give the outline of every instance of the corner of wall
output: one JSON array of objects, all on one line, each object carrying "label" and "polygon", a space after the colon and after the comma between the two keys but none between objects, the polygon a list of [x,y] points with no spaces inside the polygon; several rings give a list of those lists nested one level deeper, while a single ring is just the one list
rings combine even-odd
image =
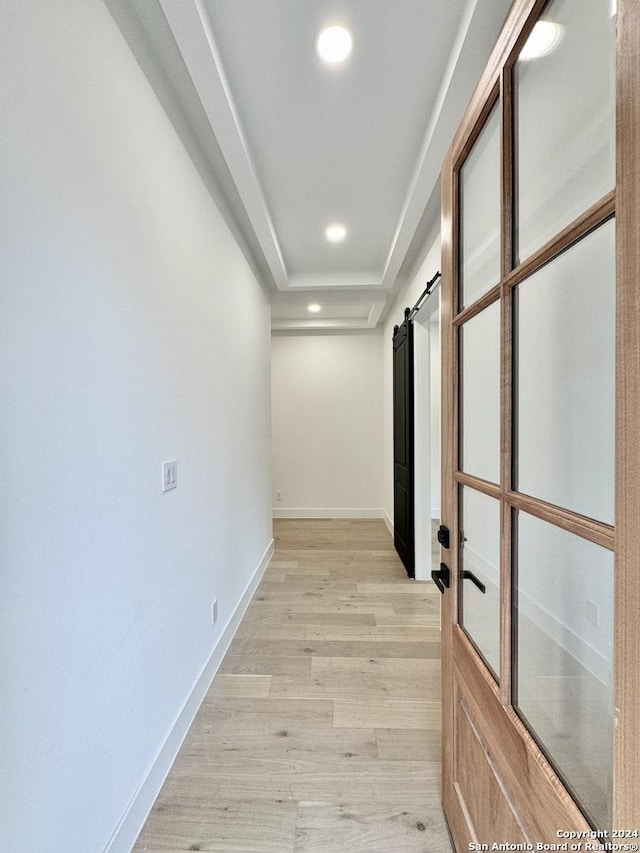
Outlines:
[{"label": "corner of wall", "polygon": [[386,509],[383,512],[383,517],[386,525],[392,537],[394,536],[394,523]]}]

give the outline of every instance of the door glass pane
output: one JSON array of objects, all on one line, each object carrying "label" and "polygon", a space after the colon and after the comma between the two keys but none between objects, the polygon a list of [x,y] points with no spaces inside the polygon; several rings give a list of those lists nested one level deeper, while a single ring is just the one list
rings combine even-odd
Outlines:
[{"label": "door glass pane", "polygon": [[494,107],[460,172],[460,309],[468,306],[500,280],[500,118],[498,108]]},{"label": "door glass pane", "polygon": [[460,330],[460,361],[461,367],[460,390],[461,424],[460,447],[460,468],[465,472],[496,483],[500,481],[500,306],[496,301],[464,324]]},{"label": "door glass pane", "polygon": [[610,220],[516,287],[517,441],[517,489],[524,493],[607,523],[613,523],[614,501],[615,308],[615,220]]},{"label": "door glass pane", "polygon": [[546,8],[515,66],[517,172],[516,176],[518,205],[517,252],[520,260],[524,259],[614,187],[615,177],[615,57],[616,17],[612,13],[611,0],[590,0],[584,3],[573,0],[553,0]]},{"label": "door glass pane", "polygon": [[461,585],[460,603],[460,622],[498,679],[500,670],[500,505],[498,501],[467,487],[461,487],[460,554]]},{"label": "door glass pane", "polygon": [[515,691],[517,708],[591,819],[600,827],[609,828],[611,815],[613,722],[612,713],[613,580],[613,553],[520,511],[517,524],[517,564],[514,601],[517,638]]}]

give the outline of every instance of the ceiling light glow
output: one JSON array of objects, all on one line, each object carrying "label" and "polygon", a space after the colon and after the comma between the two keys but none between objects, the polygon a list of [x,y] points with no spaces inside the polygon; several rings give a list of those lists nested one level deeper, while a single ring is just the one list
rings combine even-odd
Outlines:
[{"label": "ceiling light glow", "polygon": [[311,313],[318,313],[321,311],[321,307],[318,303],[315,303],[308,305],[308,311]]},{"label": "ceiling light glow", "polygon": [[545,20],[539,20],[535,25],[530,35],[520,53],[519,59],[527,61],[545,56],[551,53],[558,45],[562,39],[563,31],[563,27],[557,23]]},{"label": "ceiling light glow", "polygon": [[331,242],[337,243],[343,241],[346,235],[346,229],[343,225],[339,224],[333,224],[326,228],[325,234],[326,238]]},{"label": "ceiling light glow", "polygon": [[332,24],[323,28],[318,35],[316,41],[316,49],[319,56],[326,62],[330,64],[336,64],[345,60],[351,52],[353,42],[351,34],[345,26],[336,24]]}]

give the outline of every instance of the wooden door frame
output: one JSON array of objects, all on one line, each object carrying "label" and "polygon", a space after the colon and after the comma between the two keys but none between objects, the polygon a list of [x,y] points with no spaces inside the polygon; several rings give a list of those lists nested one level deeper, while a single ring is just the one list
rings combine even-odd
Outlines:
[{"label": "wooden door frame", "polygon": [[640,5],[635,0],[618,0],[617,22],[616,127],[616,262],[617,266],[616,355],[616,538],[614,626],[614,824],[622,828],[640,826],[640,700],[640,567],[640,314],[640,229],[638,215],[640,203]]},{"label": "wooden door frame", "polygon": [[[569,512],[566,528],[614,550],[614,791],[613,792],[613,828],[640,829],[640,5],[637,0],[617,0],[616,84],[616,191],[600,201],[562,233],[562,242],[571,243],[616,212],[616,527],[582,521]],[[442,550],[442,560],[451,567],[451,587],[443,597],[443,743],[454,743],[453,701],[447,701],[454,686],[454,648],[463,645],[469,654],[477,654],[458,625],[458,555],[453,543],[459,542],[455,508],[459,483],[466,483],[494,497],[503,497],[508,489],[510,503],[503,502],[501,555],[501,681],[498,689],[488,676],[474,687],[488,698],[493,692],[501,710],[496,712],[496,725],[509,721],[516,733],[527,731],[511,705],[511,506],[522,508],[544,518],[544,508],[540,502],[530,503],[510,491],[511,442],[510,412],[503,405],[501,418],[501,490],[458,472],[458,410],[457,330],[453,327],[457,312],[458,226],[455,208],[458,194],[458,165],[465,159],[495,99],[501,96],[503,109],[511,109],[511,65],[547,0],[515,0],[442,167],[442,523],[451,530],[452,549]],[[503,332],[511,321],[512,286],[536,269],[556,251],[549,243],[511,274],[513,238],[510,225],[513,174],[503,169],[502,226],[505,234],[501,257],[501,284],[483,296],[483,307],[502,297]],[[545,785],[559,795],[555,774],[536,743],[526,745],[543,801]],[[502,335],[501,383],[510,388],[510,334]],[[453,749],[443,755],[443,792],[453,790]],[[511,160],[512,131],[503,120],[502,156]],[[476,312],[477,304],[456,318],[456,326]],[[462,825],[451,826],[454,839],[466,837]],[[575,824],[590,828],[575,806]],[[453,804],[444,802],[450,816]]]}]

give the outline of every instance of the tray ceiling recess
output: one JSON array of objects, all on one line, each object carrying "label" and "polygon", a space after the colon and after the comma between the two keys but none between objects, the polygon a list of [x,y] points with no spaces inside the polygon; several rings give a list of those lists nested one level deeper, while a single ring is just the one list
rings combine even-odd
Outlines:
[{"label": "tray ceiling recess", "polygon": [[422,245],[439,220],[439,172],[445,152],[499,32],[509,5],[508,0],[449,0],[445,3],[404,0],[134,0],[105,0],[139,59],[158,92],[158,77],[174,99],[172,120],[179,114],[179,133],[197,138],[198,157],[204,157],[224,198],[223,212],[271,293],[273,330],[372,329],[378,326],[420,259]]}]

